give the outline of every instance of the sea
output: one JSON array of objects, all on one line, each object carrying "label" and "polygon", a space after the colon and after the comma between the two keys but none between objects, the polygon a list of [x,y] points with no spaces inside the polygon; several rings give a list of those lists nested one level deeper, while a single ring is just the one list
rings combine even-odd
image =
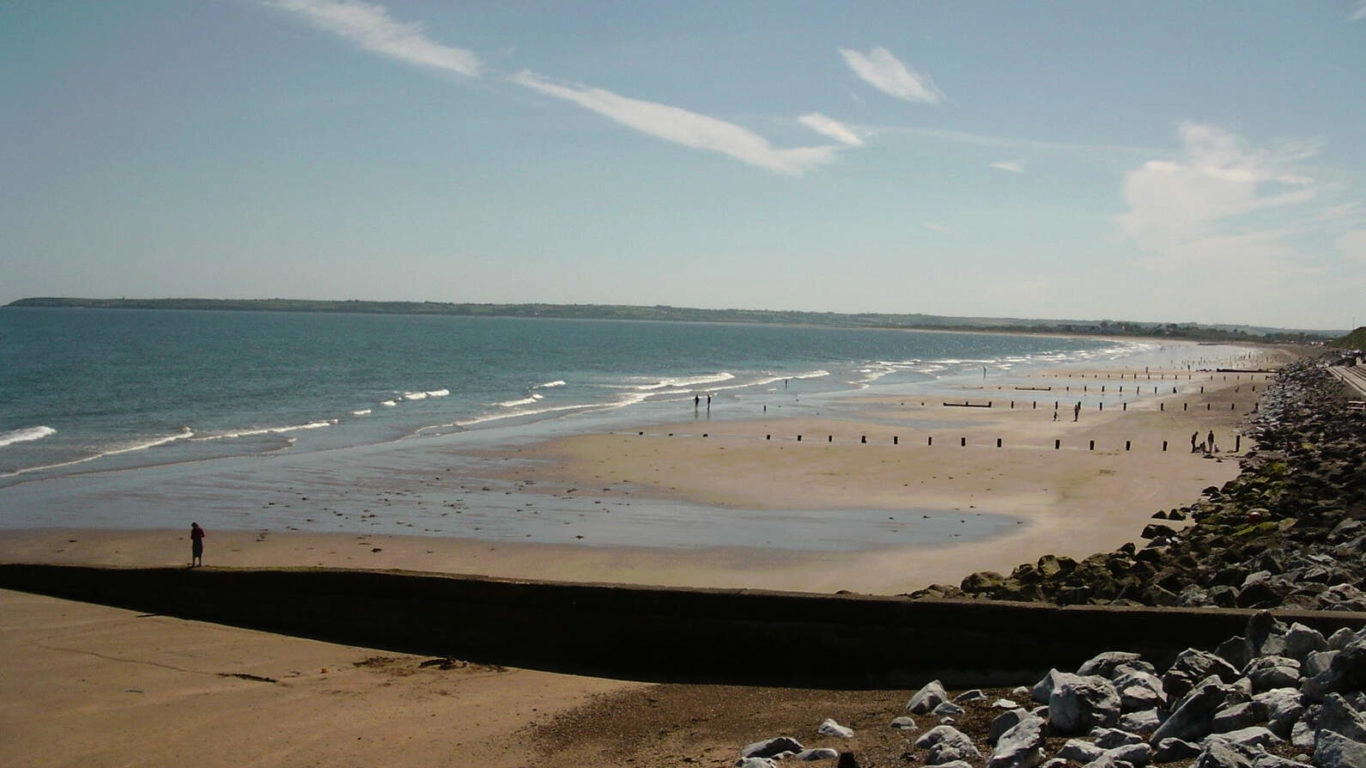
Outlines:
[{"label": "sea", "polygon": [[[1095,338],[712,323],[186,310],[70,309],[0,307],[0,527],[182,528],[189,514],[220,528],[382,532],[543,542],[588,541],[588,545],[698,547],[720,544],[846,550],[888,545],[874,521],[885,519],[884,510],[843,510],[839,519],[852,526],[799,541],[733,524],[734,512],[659,500],[653,511],[637,500],[631,514],[654,519],[589,525],[575,501],[535,499],[503,487],[409,489],[394,515],[380,515],[377,497],[395,473],[443,472],[478,478],[480,456],[549,437],[692,419],[704,411],[708,420],[813,414],[860,393],[915,394],[981,378],[1082,364],[1190,366],[1247,353],[1245,349]],[[302,489],[313,496],[310,517],[273,508]],[[557,509],[578,519],[575,536],[545,523]],[[538,521],[509,522],[510,512],[538,503]],[[782,513],[754,510],[745,520],[769,517],[781,528]],[[461,509],[461,526],[446,522],[452,508]],[[1005,515],[991,524],[1014,524]]]}]

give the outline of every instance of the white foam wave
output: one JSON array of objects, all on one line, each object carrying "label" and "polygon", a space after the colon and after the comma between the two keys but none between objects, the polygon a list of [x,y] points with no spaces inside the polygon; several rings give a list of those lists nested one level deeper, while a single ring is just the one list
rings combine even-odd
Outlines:
[{"label": "white foam wave", "polygon": [[188,427],[184,427],[176,434],[141,440],[126,444],[85,457],[64,462],[22,469],[0,475],[0,477],[11,477],[48,470],[57,469],[83,464],[103,458],[141,451],[181,440],[193,438],[195,433]]},{"label": "white foam wave", "polygon": [[0,433],[0,447],[6,446],[18,443],[39,440],[56,433],[56,429],[46,426],[17,429],[9,432]]},{"label": "white foam wave", "polygon": [[736,377],[728,372],[719,372],[717,373],[685,377],[674,377],[659,379],[647,383],[618,385],[615,388],[638,390],[647,392],[669,388],[696,388],[732,380]]},{"label": "white foam wave", "polygon": [[422,391],[417,391],[411,392],[404,393],[403,398],[405,400],[417,401],[426,399],[429,397],[429,393]]},{"label": "white foam wave", "polygon": [[512,408],[534,404],[544,397],[538,394],[533,394],[526,398],[501,402],[495,404],[496,406],[504,408]]},{"label": "white foam wave", "polygon": [[802,380],[828,377],[832,374],[828,371],[823,369],[817,369],[810,371],[794,374],[774,375],[760,382],[762,384],[773,383],[783,380]]},{"label": "white foam wave", "polygon": [[386,407],[396,407],[398,402],[392,400],[381,401],[380,405]]},{"label": "white foam wave", "polygon": [[[515,418],[528,418],[568,412],[593,412],[614,410],[637,404],[658,396],[659,392],[622,392],[613,402],[599,403],[586,403],[567,405],[559,405],[517,410],[512,409],[486,414],[470,419],[458,422],[454,425],[463,428],[473,427],[491,422]],[[690,390],[683,394],[692,394]]]},{"label": "white foam wave", "polygon": [[272,434],[277,434],[330,427],[338,423],[335,418],[330,420],[311,422],[305,424],[276,427],[255,428],[208,435],[195,439],[198,441],[211,441]]},{"label": "white foam wave", "polygon": [[533,386],[532,389],[541,389],[561,387],[566,386],[566,382],[562,380],[557,380],[540,384]]},{"label": "white foam wave", "polygon": [[436,398],[450,396],[450,390],[444,388],[438,390],[428,391],[425,393],[428,397],[432,397]]},{"label": "white foam wave", "polygon": [[372,414],[372,409],[362,409],[360,410],[352,411],[352,415],[357,416],[364,416]]}]

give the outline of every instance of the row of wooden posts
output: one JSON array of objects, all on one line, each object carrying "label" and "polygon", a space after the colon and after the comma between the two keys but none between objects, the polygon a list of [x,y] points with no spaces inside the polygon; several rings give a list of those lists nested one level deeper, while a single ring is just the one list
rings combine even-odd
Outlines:
[{"label": "row of wooden posts", "polygon": [[[943,401],[942,406],[947,407],[990,408],[994,407],[994,401],[988,401],[984,403],[975,403],[965,400],[961,402],[951,401]],[[1237,411],[1237,403],[1231,401],[1229,410]],[[1166,403],[1162,401],[1159,405],[1160,412],[1165,412]],[[1054,410],[1061,410],[1060,401],[1055,401]],[[1250,409],[1254,412],[1258,411],[1258,405],[1255,401]],[[1009,409],[1014,409],[1017,401],[1011,400],[1009,404]],[[1098,411],[1103,411],[1106,405],[1102,402],[1098,404]],[[1039,401],[1032,401],[1031,409],[1037,409]],[[1182,402],[1184,412],[1189,410],[1189,403]],[[1206,411],[1212,411],[1212,403],[1206,402]],[[1127,402],[1122,402],[1121,411],[1127,411]],[[922,406],[926,403],[922,402]]]},{"label": "row of wooden posts", "polygon": [[[1234,453],[1241,451],[1241,435],[1235,435]],[[1126,452],[1132,450],[1132,440],[1126,440],[1123,447]],[[1054,450],[1061,450],[1062,439],[1054,439]],[[1095,451],[1096,440],[1088,440],[1088,450]],[[1161,451],[1167,452],[1169,448],[1169,441],[1163,439]],[[1003,448],[1003,438],[995,438],[995,447]],[[927,436],[926,446],[934,446],[934,436]],[[967,447],[967,437],[959,437],[960,447]],[[868,439],[867,435],[860,435],[860,444],[868,444]],[[899,445],[899,436],[895,434],[892,438],[892,445]],[[803,442],[803,435],[798,433],[795,437],[796,442]],[[765,434],[765,440],[770,442],[773,438],[772,434]],[[827,435],[827,443],[833,443],[833,435]],[[701,437],[708,438],[710,433],[703,433]],[[646,432],[640,431],[637,435],[644,436]],[[668,437],[673,437],[675,433],[668,433]]]},{"label": "row of wooden posts", "polygon": [[[1051,391],[1054,387],[1016,386],[1013,388],[1018,391]],[[1136,394],[1142,395],[1143,391],[1142,387],[1135,386],[1131,390]],[[1107,393],[1107,385],[1101,385],[1100,390],[1101,393]],[[1089,385],[1084,384],[1081,391],[1084,392],[1089,392]],[[1125,392],[1124,385],[1120,385],[1117,390],[1121,394]],[[1175,394],[1178,392],[1178,388],[1173,386],[1170,393]],[[1066,385],[1063,390],[1070,393],[1071,389],[1070,385]],[[1153,394],[1159,394],[1159,387],[1153,387]],[[1251,385],[1251,392],[1256,392],[1256,384]],[[1199,392],[1203,394],[1205,390],[1203,385],[1199,387]],[[1239,392],[1241,387],[1235,387],[1235,392]]]},{"label": "row of wooden posts", "polygon": [[[1274,374],[1268,371],[1248,372],[1248,379],[1255,382],[1257,374],[1262,374],[1262,380],[1270,380]],[[1088,374],[1067,374],[1067,378],[1088,378]],[[1193,380],[1193,373],[1186,373],[1186,380]],[[1180,380],[1180,374],[1172,374],[1172,380]],[[1090,378],[1100,379],[1100,374],[1089,374]],[[1242,374],[1235,374],[1235,380],[1242,380]],[[1159,374],[1158,379],[1165,380],[1167,374]],[[1130,377],[1136,381],[1140,376],[1136,373]],[[1208,380],[1215,381],[1215,374],[1210,374]],[[1146,380],[1152,380],[1152,374],[1145,374]],[[1221,378],[1225,381],[1229,380],[1226,372]],[[1126,374],[1120,374],[1119,379],[1124,381]],[[1105,374],[1104,378],[1111,379],[1112,374]]]}]

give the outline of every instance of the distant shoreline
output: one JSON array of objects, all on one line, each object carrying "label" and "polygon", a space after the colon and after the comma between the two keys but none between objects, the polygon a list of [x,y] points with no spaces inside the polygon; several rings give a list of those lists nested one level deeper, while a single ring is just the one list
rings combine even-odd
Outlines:
[{"label": "distant shoreline", "polygon": [[164,298],[160,299],[104,299],[61,297],[30,297],[11,302],[5,307],[20,308],[189,310],[414,315],[554,319],[617,320],[792,325],[876,329],[1149,338],[1202,341],[1234,341],[1244,343],[1272,343],[1330,341],[1347,332],[1311,331],[1244,326],[1211,326],[1188,323],[1174,323],[1006,318],[956,317],[922,314],[848,313],[731,309],[705,309],[666,306],[459,303],[443,302],[339,300]]}]

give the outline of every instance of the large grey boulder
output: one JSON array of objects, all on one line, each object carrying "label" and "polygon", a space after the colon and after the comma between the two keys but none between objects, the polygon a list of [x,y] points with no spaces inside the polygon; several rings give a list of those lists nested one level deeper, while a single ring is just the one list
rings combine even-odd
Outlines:
[{"label": "large grey boulder", "polygon": [[1022,708],[1015,708],[999,715],[993,720],[989,730],[988,741],[993,747],[997,744],[1001,736],[1028,717],[1033,716]]},{"label": "large grey boulder", "polygon": [[1094,738],[1094,744],[1104,750],[1110,750],[1118,747],[1145,743],[1145,739],[1133,733],[1117,728],[1099,728],[1092,731],[1090,735]]},{"label": "large grey boulder", "polygon": [[1310,653],[1328,651],[1328,640],[1317,630],[1296,622],[1291,624],[1287,632],[1285,640],[1286,647],[1285,655],[1303,662]]},{"label": "large grey boulder", "polygon": [[796,754],[804,750],[803,744],[791,737],[781,736],[749,744],[741,750],[741,756],[745,758],[768,758],[784,753]]},{"label": "large grey boulder", "polygon": [[1331,661],[1329,669],[1318,675],[1303,681],[1301,688],[1307,699],[1320,702],[1327,693],[1366,689],[1366,643],[1355,642],[1340,651]]},{"label": "large grey boulder", "polygon": [[777,764],[772,759],[759,757],[742,757],[733,764],[735,768],[777,768]]},{"label": "large grey boulder", "polygon": [[1131,733],[1149,735],[1155,732],[1162,722],[1162,717],[1158,710],[1153,709],[1123,714],[1118,722],[1117,727]]},{"label": "large grey boulder", "polygon": [[1168,670],[1162,677],[1165,692],[1169,699],[1177,699],[1185,695],[1199,682],[1215,674],[1225,683],[1233,682],[1240,677],[1239,671],[1222,658],[1206,651],[1194,649],[1188,649],[1181,652]]},{"label": "large grey boulder", "polygon": [[1366,743],[1351,739],[1341,734],[1325,730],[1318,738],[1314,753],[1314,758],[1317,765],[1323,768],[1366,768]]},{"label": "large grey boulder", "polygon": [[1080,676],[1087,676],[1096,675],[1110,679],[1116,668],[1122,665],[1133,665],[1143,662],[1141,655],[1129,652],[1112,651],[1098,654],[1082,664],[1074,673]]},{"label": "large grey boulder", "polygon": [[1321,706],[1308,719],[1311,725],[1321,734],[1325,731],[1333,731],[1356,741],[1366,741],[1366,715],[1359,711],[1341,695],[1334,693],[1327,696]]},{"label": "large grey boulder", "polygon": [[1159,763],[1166,763],[1198,756],[1202,751],[1199,745],[1185,740],[1173,737],[1163,739],[1156,744],[1152,757],[1153,762]]},{"label": "large grey boulder", "polygon": [[792,756],[791,760],[805,762],[810,762],[828,760],[837,760],[840,754],[837,750],[830,748],[817,748],[805,750]]},{"label": "large grey boulder", "polygon": [[1230,744],[1219,740],[1215,740],[1205,744],[1193,765],[1196,768],[1255,768],[1252,759]]},{"label": "large grey boulder", "polygon": [[1060,749],[1057,756],[1072,762],[1085,765],[1091,763],[1100,757],[1106,751],[1091,742],[1080,739],[1070,739]]},{"label": "large grey boulder", "polygon": [[958,760],[962,760],[975,763],[982,759],[981,753],[967,735],[949,725],[939,725],[921,735],[915,742],[916,747],[928,750],[926,765],[941,765]]},{"label": "large grey boulder", "polygon": [[1090,768],[1137,768],[1132,764],[1119,759],[1114,755],[1108,752],[1105,752],[1088,766]]},{"label": "large grey boulder", "polygon": [[1050,695],[1048,703],[1049,723],[1054,732],[1065,735],[1085,732],[1095,727],[1112,727],[1117,723],[1121,713],[1121,704],[1119,696],[1110,682],[1103,677],[1070,675],[1062,677]]},{"label": "large grey boulder", "polygon": [[1230,732],[1268,722],[1268,711],[1265,704],[1255,701],[1238,703],[1220,710],[1216,712],[1211,722],[1211,731],[1216,734]]},{"label": "large grey boulder", "polygon": [[931,714],[941,717],[954,717],[962,714],[966,711],[962,706],[952,701],[943,701],[931,711]]},{"label": "large grey boulder", "polygon": [[853,729],[846,726],[841,725],[833,719],[827,718],[819,725],[817,730],[818,734],[832,736],[847,739],[853,738],[855,734]]},{"label": "large grey boulder", "polygon": [[1339,651],[1332,649],[1318,652],[1312,652],[1308,654],[1302,663],[1301,671],[1304,677],[1313,677],[1321,674],[1330,668],[1332,660],[1338,655]]},{"label": "large grey boulder", "polygon": [[1147,743],[1138,743],[1119,746],[1106,750],[1102,757],[1136,766],[1145,765],[1150,762],[1153,750]]},{"label": "large grey boulder", "polygon": [[1353,631],[1346,627],[1341,627],[1328,637],[1328,644],[1329,650],[1342,650],[1349,646],[1357,636]]},{"label": "large grey boulder", "polygon": [[1291,729],[1305,711],[1299,690],[1291,688],[1279,688],[1255,695],[1254,701],[1260,703],[1266,710],[1268,723],[1267,728],[1281,738],[1290,739]]},{"label": "large grey boulder", "polygon": [[997,742],[991,758],[987,761],[987,768],[1034,768],[1043,762],[1044,756],[1043,752],[1045,721],[1037,716],[1028,715],[1002,735]]},{"label": "large grey boulder", "polygon": [[1150,743],[1157,744],[1165,738],[1173,737],[1185,740],[1199,740],[1211,733],[1213,719],[1216,712],[1241,700],[1241,694],[1231,686],[1221,684],[1216,676],[1203,681],[1178,702],[1170,715],[1151,736]]},{"label": "large grey boulder", "polygon": [[1252,659],[1244,669],[1244,674],[1252,682],[1252,690],[1258,693],[1277,688],[1298,687],[1301,680],[1301,663],[1295,659],[1287,656],[1265,655]]},{"label": "large grey boulder", "polygon": [[1122,709],[1125,713],[1166,706],[1166,694],[1161,679],[1153,672],[1140,668],[1126,665],[1116,668],[1111,677],[1111,681],[1120,695]]},{"label": "large grey boulder", "polygon": [[1253,726],[1224,733],[1214,734],[1205,739],[1206,743],[1219,741],[1233,745],[1238,748],[1246,754],[1255,753],[1259,749],[1282,741],[1263,726]]},{"label": "large grey boulder", "polygon": [[925,685],[911,697],[906,706],[906,711],[912,714],[928,714],[941,704],[950,699],[940,680],[935,680]]},{"label": "large grey boulder", "polygon": [[1046,705],[1049,701],[1049,698],[1059,679],[1069,673],[1063,673],[1056,669],[1051,669],[1048,673],[1030,689],[1029,693],[1031,700],[1037,703]]}]

